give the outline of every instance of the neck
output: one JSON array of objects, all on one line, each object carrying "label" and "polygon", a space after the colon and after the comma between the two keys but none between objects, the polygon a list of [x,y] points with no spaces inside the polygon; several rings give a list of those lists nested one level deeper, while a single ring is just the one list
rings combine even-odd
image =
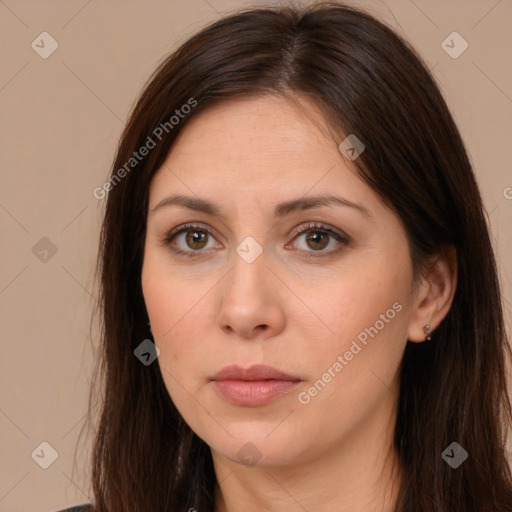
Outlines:
[{"label": "neck", "polygon": [[331,446],[324,452],[320,452],[289,465],[275,464],[245,466],[223,457],[219,453],[212,451],[217,481],[215,491],[215,512],[237,512],[241,510],[248,512],[296,512],[300,510],[314,510],[318,512],[394,512],[401,475],[399,464],[393,442],[394,430],[394,417],[386,416],[384,411],[365,425],[359,425],[336,446]]}]

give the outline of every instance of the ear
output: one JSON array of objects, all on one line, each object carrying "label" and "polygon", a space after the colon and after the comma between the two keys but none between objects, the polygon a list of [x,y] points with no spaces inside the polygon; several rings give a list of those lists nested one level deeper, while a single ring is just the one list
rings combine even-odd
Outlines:
[{"label": "ear", "polygon": [[428,334],[423,328],[429,324],[431,333],[436,329],[447,314],[451,307],[457,284],[457,253],[453,245],[443,247],[442,251],[436,257],[428,272],[419,285],[413,313],[410,321],[408,333],[408,340],[412,342],[424,342]]}]

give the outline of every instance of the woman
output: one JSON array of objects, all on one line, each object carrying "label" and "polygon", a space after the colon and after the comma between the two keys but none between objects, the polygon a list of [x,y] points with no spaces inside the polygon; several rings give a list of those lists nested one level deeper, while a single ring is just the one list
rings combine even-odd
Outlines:
[{"label": "woman", "polygon": [[101,398],[101,415],[92,456],[95,511],[369,511],[512,511],[512,479],[505,448],[512,415],[506,384],[507,343],[496,266],[481,198],[464,144],[435,81],[418,55],[393,31],[361,10],[325,2],[308,8],[254,9],[227,16],[194,35],[160,65],[145,88],[122,135],[110,179],[94,195],[107,198],[98,270],[101,277],[103,341],[97,381],[102,387],[91,396]]}]

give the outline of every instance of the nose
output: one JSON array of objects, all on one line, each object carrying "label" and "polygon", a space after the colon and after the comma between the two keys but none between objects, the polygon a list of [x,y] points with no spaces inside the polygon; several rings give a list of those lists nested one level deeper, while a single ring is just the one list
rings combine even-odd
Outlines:
[{"label": "nose", "polygon": [[254,262],[248,263],[235,252],[233,266],[218,288],[218,303],[217,324],[227,334],[231,336],[237,336],[244,339],[267,338],[278,335],[283,329],[285,322],[284,305],[281,299],[286,290],[286,288],[276,275],[276,271],[269,268],[267,259],[264,251]]}]

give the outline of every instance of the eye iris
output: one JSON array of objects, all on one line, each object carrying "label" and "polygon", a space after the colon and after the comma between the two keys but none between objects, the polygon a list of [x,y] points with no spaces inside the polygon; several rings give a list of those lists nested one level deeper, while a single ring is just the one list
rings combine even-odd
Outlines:
[{"label": "eye iris", "polygon": [[194,247],[190,244],[197,244],[197,243],[201,244],[201,242],[205,242],[208,235],[204,232],[200,231],[195,230],[197,231],[188,231],[186,235],[186,241],[187,245],[193,249],[200,249],[204,247],[205,243],[199,247]]},{"label": "eye iris", "polygon": [[325,241],[327,241],[328,236],[327,234],[316,231],[317,232],[313,231],[309,233],[308,233],[306,237],[307,243],[312,242],[313,246],[313,247],[310,248],[317,249],[323,249],[328,244],[326,243],[322,244],[320,241],[321,237]]}]

